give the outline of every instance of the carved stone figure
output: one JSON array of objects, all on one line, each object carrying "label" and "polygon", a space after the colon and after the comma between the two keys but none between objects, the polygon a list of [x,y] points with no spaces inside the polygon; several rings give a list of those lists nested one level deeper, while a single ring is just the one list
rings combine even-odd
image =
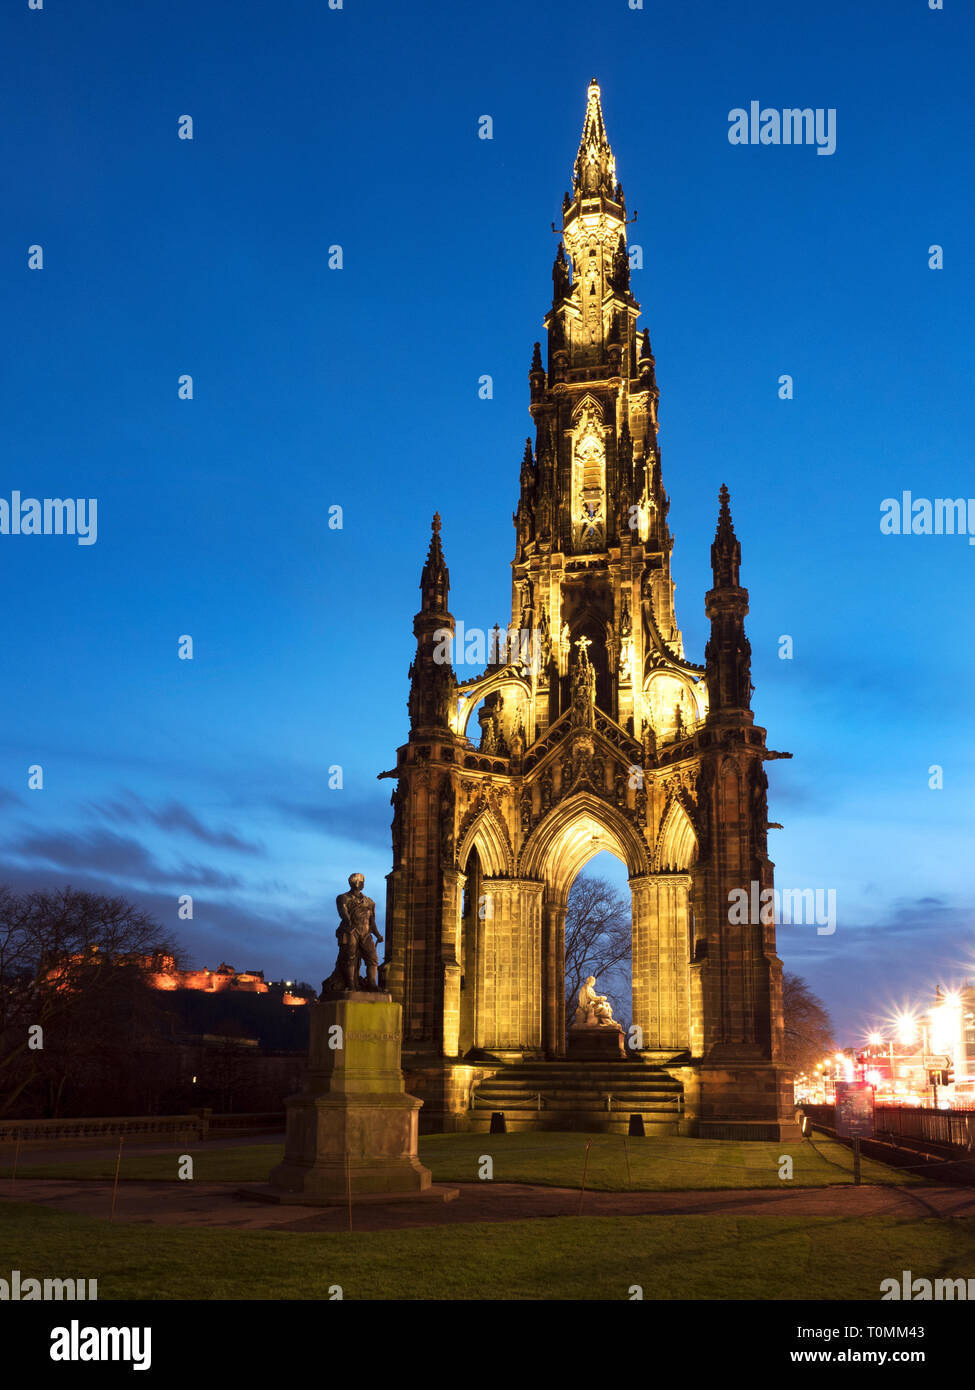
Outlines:
[{"label": "carved stone figure", "polygon": [[642,732],[642,738],[644,753],[644,764],[648,765],[656,761],[657,753],[657,738],[650,719],[646,717],[644,722]]},{"label": "carved stone figure", "polygon": [[768,778],[761,763],[756,761],[753,765],[752,770],[750,795],[751,800],[752,838],[754,850],[761,855],[766,854],[768,819],[768,807],[767,800]]},{"label": "carved stone figure", "polygon": [[404,802],[404,794],[402,788],[398,783],[392,794],[390,803],[393,808],[393,818],[391,826],[394,870],[401,865],[405,847]]},{"label": "carved stone figure", "polygon": [[628,640],[624,640],[621,644],[619,663],[619,674],[621,683],[626,684],[632,680],[632,643]]},{"label": "carved stone figure", "polygon": [[595,990],[596,977],[589,976],[579,991],[578,1005],[572,1027],[612,1026],[619,1027],[612,1016],[612,1007],[607,997],[597,994]]},{"label": "carved stone figure", "polygon": [[617,768],[614,775],[613,795],[616,805],[621,808],[625,806],[627,801],[627,779],[622,769]]},{"label": "carved stone figure", "polygon": [[452,788],[449,783],[445,781],[441,793],[439,807],[441,858],[443,863],[448,866],[452,866],[454,859],[454,836],[455,796]]},{"label": "carved stone figure", "polygon": [[589,659],[587,649],[590,644],[590,639],[583,637],[576,644],[579,650],[579,658],[572,670],[571,691],[571,709],[570,722],[577,727],[595,727],[595,699],[596,677],[595,669]]},{"label": "carved stone figure", "polygon": [[539,628],[540,674],[545,674],[552,659],[552,640],[547,610],[543,607]]},{"label": "carved stone figure", "polygon": [[509,743],[509,750],[513,772],[520,770],[524,753],[526,741],[524,728],[519,716],[519,723],[514,727]]}]

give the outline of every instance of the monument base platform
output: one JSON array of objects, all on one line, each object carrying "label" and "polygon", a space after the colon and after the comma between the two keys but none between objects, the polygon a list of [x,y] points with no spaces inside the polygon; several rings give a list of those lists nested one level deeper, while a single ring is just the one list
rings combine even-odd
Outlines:
[{"label": "monument base platform", "polygon": [[626,1059],[622,1030],[615,1026],[582,1026],[570,1028],[568,1035],[567,1059],[571,1061],[586,1060],[609,1061]]}]

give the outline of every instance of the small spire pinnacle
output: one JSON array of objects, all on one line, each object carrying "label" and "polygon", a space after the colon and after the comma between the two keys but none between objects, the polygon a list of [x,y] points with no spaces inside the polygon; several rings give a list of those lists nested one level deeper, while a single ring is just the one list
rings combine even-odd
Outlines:
[{"label": "small spire pinnacle", "polygon": [[526,487],[531,485],[534,479],[535,470],[532,447],[530,438],[526,438],[525,446],[521,466],[521,482],[523,491]]},{"label": "small spire pinnacle", "polygon": [[533,346],[533,354],[530,368],[530,372],[544,372],[544,367],[542,362],[540,342],[536,341]]},{"label": "small spire pinnacle", "polygon": [[739,569],[741,554],[741,548],[735,533],[730,508],[730,496],[727,486],[722,484],[719,494],[720,501],[718,522],[715,539],[711,548],[711,559],[715,588],[739,587]]},{"label": "small spire pinnacle", "polygon": [[420,584],[422,599],[422,611],[447,613],[447,597],[449,590],[449,572],[445,563],[440,537],[441,527],[441,515],[435,511],[432,521],[430,542],[426,561],[422,570]]}]

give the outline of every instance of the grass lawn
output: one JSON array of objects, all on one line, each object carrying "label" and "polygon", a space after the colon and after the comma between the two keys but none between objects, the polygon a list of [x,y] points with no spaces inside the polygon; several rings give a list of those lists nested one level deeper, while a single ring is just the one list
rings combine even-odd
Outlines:
[{"label": "grass lawn", "polygon": [[[968,1277],[975,1267],[975,1220],[868,1218],[856,1221],[770,1217],[668,1216],[563,1218],[363,1233],[238,1231],[115,1224],[26,1204],[0,1202],[0,1244],[8,1268],[20,1268],[22,1276],[97,1277],[99,1299],[329,1299],[331,1286],[340,1285],[345,1299],[627,1300],[633,1284],[642,1286],[644,1299],[878,1300],[880,1281],[909,1268],[928,1277]],[[582,1249],[599,1254],[580,1259]]]},{"label": "grass lawn", "polygon": [[[481,1155],[489,1155],[494,1162],[493,1180],[578,1188],[582,1182],[587,1142],[591,1140],[586,1187],[602,1191],[776,1188],[785,1185],[778,1172],[782,1155],[793,1158],[792,1187],[819,1187],[852,1181],[852,1153],[847,1147],[822,1137],[790,1144],[671,1138],[629,1139],[624,1147],[623,1137],[559,1132],[498,1135],[449,1134],[420,1137],[420,1157],[437,1182],[470,1182],[478,1180]],[[181,1152],[193,1154],[195,1181],[262,1182],[283,1155],[283,1144],[209,1149],[204,1146],[175,1146],[169,1154],[123,1153],[120,1175],[123,1180],[177,1180],[177,1161]],[[29,1151],[20,1153],[19,1176],[112,1179],[115,1171],[115,1156],[65,1164],[30,1165]],[[864,1183],[903,1185],[925,1181],[912,1171],[893,1169],[864,1157],[861,1176]],[[0,1176],[10,1176],[9,1161]]]}]

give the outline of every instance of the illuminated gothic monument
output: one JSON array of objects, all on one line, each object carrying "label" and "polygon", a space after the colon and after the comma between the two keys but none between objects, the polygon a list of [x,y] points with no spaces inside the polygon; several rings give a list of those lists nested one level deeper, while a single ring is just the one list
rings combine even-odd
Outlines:
[{"label": "illuminated gothic monument", "polygon": [[[649,1131],[776,1139],[794,1133],[789,1079],[782,1067],[781,971],[772,925],[729,922],[729,892],[772,885],[764,760],[775,757],[752,714],[746,590],[739,584],[739,552],[725,487],[721,492],[706,612],[712,625],[703,667],[686,658],[675,614],[668,507],[657,440],[658,393],[649,333],[636,327],[640,308],[630,289],[626,207],[593,81],[554,267],[546,365],[536,343],[528,378],[536,442],[525,447],[515,523],[511,623],[481,676],[458,684],[451,665],[448,578],[437,516],[422,579],[409,700],[410,731],[394,770],[393,869],[388,878],[386,982],[404,1012],[404,1066],[429,1128],[483,1128],[498,1109],[513,1126],[622,1128],[639,1112]],[[605,849],[626,863],[632,895],[632,1033],[626,1060],[586,1063],[565,1058],[564,927],[569,887],[586,862]],[[475,709],[480,736],[469,737]]]}]

